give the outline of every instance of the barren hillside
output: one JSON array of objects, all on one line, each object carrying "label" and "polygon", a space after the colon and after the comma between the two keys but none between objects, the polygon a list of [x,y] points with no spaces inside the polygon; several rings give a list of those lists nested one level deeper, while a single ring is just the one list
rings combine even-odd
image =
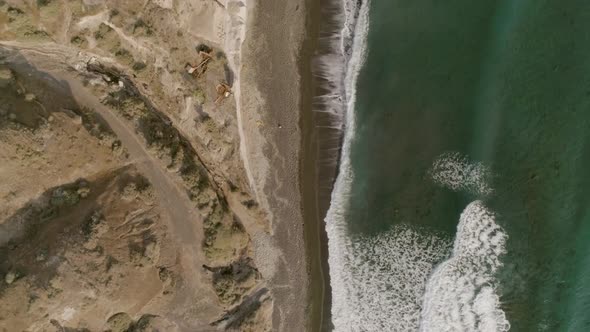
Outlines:
[{"label": "barren hillside", "polygon": [[245,11],[241,2],[144,0],[117,1],[85,0],[35,0],[27,1],[0,1],[0,207],[0,331],[210,331],[219,330],[270,331],[272,303],[268,282],[275,270],[266,215],[251,192],[248,171],[242,158],[236,101],[239,97],[236,76]]}]

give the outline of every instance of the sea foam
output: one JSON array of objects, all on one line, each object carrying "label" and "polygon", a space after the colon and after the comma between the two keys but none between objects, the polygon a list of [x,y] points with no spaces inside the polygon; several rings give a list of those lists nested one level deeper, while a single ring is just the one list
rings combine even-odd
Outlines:
[{"label": "sea foam", "polygon": [[[394,226],[388,231],[373,235],[355,235],[348,232],[346,219],[354,176],[350,158],[350,149],[355,136],[355,94],[358,75],[366,56],[366,39],[369,23],[369,3],[345,0],[341,20],[342,29],[337,37],[330,33],[324,37],[333,52],[321,56],[316,63],[316,71],[327,83],[327,93],[318,97],[319,111],[330,114],[336,121],[335,130],[344,130],[339,169],[331,197],[331,203],[325,220],[328,238],[330,279],[332,290],[332,321],[336,331],[507,331],[509,325],[499,305],[499,299],[495,292],[492,275],[501,264],[499,258],[504,251],[506,235],[496,223],[493,214],[479,201],[471,203],[462,214],[453,248],[450,240],[429,230],[401,224]],[[492,192],[488,184],[489,170],[481,164],[473,164],[459,154],[450,153],[442,156],[434,163],[430,173],[434,182],[451,189],[486,195]],[[437,263],[448,257],[452,250],[452,256],[436,268]]]},{"label": "sea foam", "polygon": [[[428,281],[424,298],[420,328],[422,332],[472,331],[493,332],[508,331],[510,326],[500,306],[500,300],[495,290],[496,285],[494,275],[502,265],[501,256],[505,253],[506,233],[496,222],[496,215],[485,206],[482,201],[476,200],[468,205],[461,214],[451,257],[438,266]],[[480,162],[470,162],[468,158],[456,152],[447,152],[435,160],[429,172],[434,182],[453,190],[479,195],[487,195],[493,192],[489,182],[491,171]]]},{"label": "sea foam", "polygon": [[479,200],[471,203],[465,208],[460,217],[452,255],[449,259],[438,266],[428,281],[424,298],[420,331],[425,332],[476,331],[487,332],[508,331],[510,327],[504,312],[500,309],[500,301],[495,289],[494,274],[501,265],[500,257],[505,253],[506,234],[496,222],[494,214]]},{"label": "sea foam", "polygon": [[334,296],[332,315],[336,331],[418,331],[422,301],[427,279],[437,263],[446,258],[452,244],[449,239],[419,228],[414,228],[404,224],[398,224],[388,231],[376,235],[350,236],[339,234],[338,248],[340,252],[338,257],[339,265],[331,265]]},{"label": "sea foam", "polygon": [[493,193],[493,189],[490,185],[491,171],[481,162],[472,163],[464,156],[457,152],[447,152],[438,157],[435,161],[429,173],[434,182],[440,185],[456,191],[461,190],[474,194],[483,195],[488,195]]},{"label": "sea foam", "polygon": [[[344,62],[337,61],[337,57],[323,59],[324,73],[331,73],[334,87],[343,86],[342,94],[327,95],[323,101],[326,109],[344,115],[344,139],[341,152],[339,173],[335,182],[330,205],[326,218],[326,229],[329,241],[329,256],[330,278],[332,290],[332,320],[336,331],[416,331],[418,327],[422,299],[427,277],[438,263],[450,252],[451,241],[422,229],[410,227],[406,225],[398,225],[386,232],[375,235],[351,235],[347,230],[345,215],[348,208],[351,186],[354,176],[350,161],[350,148],[355,132],[355,89],[359,71],[365,60],[365,40],[368,30],[368,17],[369,3],[365,1],[358,7],[358,1],[345,2],[343,26],[341,37],[340,49]],[[344,79],[337,76],[345,71]],[[345,70],[337,65],[345,63]]]}]

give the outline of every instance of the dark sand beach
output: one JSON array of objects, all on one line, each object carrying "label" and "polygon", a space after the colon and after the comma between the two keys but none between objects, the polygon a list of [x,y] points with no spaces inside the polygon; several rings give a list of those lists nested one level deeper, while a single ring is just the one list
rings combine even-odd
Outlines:
[{"label": "dark sand beach", "polygon": [[[249,135],[251,156],[258,148],[268,163],[268,174],[262,181],[262,196],[266,198],[271,215],[273,236],[282,256],[271,286],[275,303],[272,329],[283,331],[325,331],[329,300],[326,253],[327,244],[322,220],[330,198],[320,196],[318,165],[317,120],[312,110],[312,102],[315,91],[312,74],[312,60],[316,48],[319,15],[317,2],[299,0],[290,2],[263,1],[250,9],[248,30],[244,46],[243,90],[245,108],[256,103],[261,118],[256,119],[254,115],[246,114],[244,121],[259,124]],[[253,158],[249,161],[255,170],[264,160]],[[252,95],[260,96],[259,100],[248,100]],[[258,141],[260,145],[255,145],[257,133],[261,136]]]}]

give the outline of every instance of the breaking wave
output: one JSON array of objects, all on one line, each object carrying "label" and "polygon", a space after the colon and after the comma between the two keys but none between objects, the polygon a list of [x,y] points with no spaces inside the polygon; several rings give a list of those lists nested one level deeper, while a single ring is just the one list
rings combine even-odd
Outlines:
[{"label": "breaking wave", "polygon": [[[344,28],[341,34],[341,52],[345,59],[346,67],[331,66],[330,58],[324,58],[325,72],[331,73],[335,79],[341,71],[346,71],[342,83],[344,90],[340,96],[328,95],[324,99],[325,110],[340,113],[345,117],[343,122],[345,129],[341,155],[339,172],[332,191],[331,202],[326,218],[326,229],[329,241],[329,257],[330,279],[332,291],[332,320],[336,331],[417,331],[419,322],[422,298],[428,275],[432,272],[436,263],[445,258],[451,250],[451,241],[437,234],[430,233],[426,230],[399,224],[386,232],[371,236],[355,236],[348,233],[345,219],[354,175],[350,162],[350,149],[355,132],[355,89],[359,71],[365,60],[365,40],[368,30],[368,16],[369,4],[366,0],[359,7],[357,1],[349,1],[344,4],[345,13]],[[338,80],[334,79],[334,86],[338,86]],[[339,110],[338,103],[344,101]]]},{"label": "breaking wave", "polygon": [[[369,24],[369,1],[344,0],[344,16],[338,38],[332,34],[327,37],[333,51],[339,47],[339,52],[321,56],[315,66],[326,81],[329,93],[320,96],[317,102],[321,110],[336,119],[336,131],[345,129],[340,156],[339,170],[333,189],[329,208],[325,219],[328,241],[330,282],[332,290],[331,313],[335,331],[341,332],[348,331],[507,331],[509,326],[495,291],[493,275],[501,264],[500,257],[503,253],[507,236],[495,222],[494,215],[479,200],[469,204],[461,216],[454,244],[444,236],[425,229],[399,224],[384,232],[374,235],[355,235],[348,232],[346,216],[348,210],[354,176],[350,158],[350,149],[355,136],[355,94],[358,75],[366,56],[366,40]],[[430,173],[434,182],[451,189],[486,195],[493,192],[488,184],[489,170],[481,164],[473,164],[459,154],[452,153],[443,155],[434,163]],[[437,267],[436,263],[449,258]]]},{"label": "breaking wave", "polygon": [[500,301],[495,289],[494,274],[502,264],[500,258],[505,252],[506,234],[500,226],[496,224],[494,213],[487,208],[481,201],[474,201],[467,206],[461,215],[458,227],[452,255],[449,259],[438,266],[428,282],[424,298],[420,331],[424,332],[477,331],[485,332],[508,331],[510,326],[505,314],[500,307]]},{"label": "breaking wave", "polygon": [[[500,306],[500,300],[496,292],[494,275],[502,265],[500,258],[505,252],[507,234],[496,222],[496,215],[485,206],[482,201],[477,200],[470,203],[461,214],[457,230],[452,254],[450,258],[438,266],[428,281],[424,297],[420,332],[480,331],[485,332],[501,332],[509,330],[510,325]],[[493,192],[489,182],[491,171],[481,163],[473,163],[459,153],[443,153],[434,163],[429,172],[434,182],[456,191],[465,191],[472,194],[487,195]]]},{"label": "breaking wave", "polygon": [[331,267],[334,296],[332,315],[336,331],[418,331],[422,301],[427,279],[437,263],[444,259],[451,248],[452,242],[446,238],[419,228],[415,228],[405,225],[397,225],[388,231],[374,236],[348,236],[339,233],[339,248],[340,252],[338,260],[342,265]]}]

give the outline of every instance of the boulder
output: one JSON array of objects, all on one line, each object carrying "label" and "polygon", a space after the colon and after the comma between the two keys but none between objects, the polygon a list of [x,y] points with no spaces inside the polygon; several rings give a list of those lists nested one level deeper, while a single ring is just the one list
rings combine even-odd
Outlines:
[{"label": "boulder", "polygon": [[17,274],[15,272],[11,271],[5,275],[5,280],[6,284],[10,285],[11,284],[16,280],[17,276]]},{"label": "boulder", "polygon": [[34,101],[36,98],[36,96],[35,95],[31,93],[27,93],[26,95],[25,93],[25,101],[30,102]]},{"label": "boulder", "polygon": [[13,72],[10,69],[6,68],[0,68],[0,88],[4,88],[14,83],[15,79]]}]

